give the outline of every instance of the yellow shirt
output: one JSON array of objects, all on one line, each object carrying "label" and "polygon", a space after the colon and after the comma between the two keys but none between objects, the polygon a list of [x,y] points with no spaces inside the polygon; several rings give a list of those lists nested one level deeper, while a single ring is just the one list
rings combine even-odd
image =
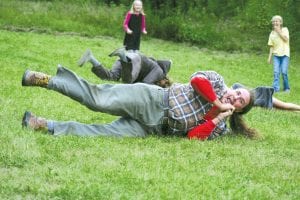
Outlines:
[{"label": "yellow shirt", "polygon": [[271,32],[269,36],[268,45],[273,47],[273,51],[272,53],[277,56],[282,56],[286,55],[286,56],[290,57],[290,53],[289,38],[289,32],[287,28],[285,27],[283,28],[282,29],[282,34],[286,36],[288,39],[288,41],[286,42],[281,38],[277,32],[273,31]]}]

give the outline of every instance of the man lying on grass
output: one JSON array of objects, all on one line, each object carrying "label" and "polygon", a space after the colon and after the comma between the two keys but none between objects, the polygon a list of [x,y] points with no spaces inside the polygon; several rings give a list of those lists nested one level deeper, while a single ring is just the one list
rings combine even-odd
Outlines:
[{"label": "man lying on grass", "polygon": [[[229,88],[225,85],[223,77],[214,71],[200,71],[193,74],[189,84],[174,84],[167,88],[162,88],[156,85],[151,85],[143,83],[129,84],[105,84],[97,85],[89,83],[75,74],[75,73],[59,65],[56,75],[52,77],[43,73],[26,70],[21,81],[23,86],[38,86],[59,92],[84,105],[93,111],[107,113],[113,115],[120,116],[120,118],[108,124],[84,124],[72,121],[66,122],[61,122],[49,120],[39,117],[34,116],[31,112],[26,111],[24,115],[22,123],[23,127],[28,127],[35,130],[43,130],[54,135],[65,135],[70,134],[84,136],[127,136],[142,137],[148,134],[153,133],[161,135],[173,135],[199,139],[203,140],[216,138],[229,132],[243,134],[249,138],[253,138],[257,136],[256,131],[247,127],[243,120],[242,115],[246,113],[252,108],[255,94],[244,88],[233,89]],[[230,117],[230,131],[226,126],[226,119]]]},{"label": "man lying on grass", "polygon": [[102,80],[118,81],[121,79],[123,83],[134,83],[141,82],[151,84],[155,84],[165,88],[166,87],[170,87],[171,83],[167,75],[170,69],[172,64],[171,60],[157,60],[153,58],[145,56],[139,52],[129,52],[124,49],[126,48],[119,48],[110,54],[110,56],[118,56],[119,58],[112,66],[110,70],[107,68],[99,61],[95,58],[91,50],[87,50],[83,55],[78,62],[78,66],[82,66],[87,63],[93,64],[92,65],[91,71]]}]

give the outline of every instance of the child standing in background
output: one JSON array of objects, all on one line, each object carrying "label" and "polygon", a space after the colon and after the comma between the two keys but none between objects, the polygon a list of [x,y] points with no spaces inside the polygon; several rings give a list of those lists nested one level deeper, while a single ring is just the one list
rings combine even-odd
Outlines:
[{"label": "child standing in background", "polygon": [[271,32],[269,36],[268,45],[270,46],[270,50],[268,59],[268,63],[271,64],[272,62],[272,54],[273,56],[274,77],[273,86],[273,87],[276,93],[280,91],[280,75],[282,72],[283,82],[283,89],[285,92],[289,92],[290,88],[288,78],[288,69],[290,53],[289,38],[289,32],[287,28],[286,27],[282,27],[283,21],[282,17],[278,15],[274,15],[276,16],[273,16],[271,21],[272,21],[273,30]]},{"label": "child standing in background", "polygon": [[141,31],[143,34],[147,34],[146,28],[145,15],[143,9],[143,5],[141,0],[134,0],[132,6],[130,10],[126,15],[123,25],[123,26],[125,33],[124,43],[122,43],[126,46],[126,50],[131,50],[135,51],[140,49],[140,43]]}]

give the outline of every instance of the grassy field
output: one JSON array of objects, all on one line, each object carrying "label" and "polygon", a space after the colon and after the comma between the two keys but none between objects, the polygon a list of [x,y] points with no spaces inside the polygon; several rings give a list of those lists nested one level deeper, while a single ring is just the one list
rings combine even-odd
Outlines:
[{"label": "grassy field", "polygon": [[[22,129],[21,121],[24,111],[28,110],[50,119],[61,120],[73,120],[85,123],[108,123],[116,117],[93,112],[64,96],[41,88],[21,88],[21,77],[26,68],[55,74],[57,64],[62,64],[94,83],[104,83],[90,72],[90,65],[80,68],[76,66],[76,62],[86,48],[91,48],[97,58],[109,67],[116,60],[107,56],[112,50],[122,45],[120,40],[107,37],[88,38],[63,34],[50,35],[27,32],[12,32],[1,30],[0,35],[0,62],[1,66],[0,111],[1,118],[0,135],[0,199],[300,199],[300,114],[281,111],[272,111],[256,108],[246,116],[247,122],[261,133],[261,138],[257,140],[250,140],[242,137],[226,136],[213,141],[191,141],[184,138],[149,136],[145,138],[119,138],[101,137],[87,138],[71,136],[55,137]],[[230,54],[152,39],[142,42],[142,50],[147,55],[159,58],[169,58],[173,60],[170,76],[174,82],[188,82],[190,75],[197,70],[215,70],[222,74],[229,86],[235,82],[240,82],[251,87],[262,85],[272,85],[272,66],[266,63],[268,51],[264,55],[246,54]],[[291,94],[277,93],[275,97],[300,104],[300,58],[293,52],[289,74],[291,89]]]}]

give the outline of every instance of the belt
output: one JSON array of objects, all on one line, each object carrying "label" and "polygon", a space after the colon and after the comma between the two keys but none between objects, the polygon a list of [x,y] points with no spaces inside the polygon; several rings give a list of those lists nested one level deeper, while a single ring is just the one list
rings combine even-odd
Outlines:
[{"label": "belt", "polygon": [[163,102],[164,106],[164,115],[162,121],[162,131],[163,133],[167,133],[168,132],[169,124],[169,89],[165,89],[167,90],[164,90]]}]

